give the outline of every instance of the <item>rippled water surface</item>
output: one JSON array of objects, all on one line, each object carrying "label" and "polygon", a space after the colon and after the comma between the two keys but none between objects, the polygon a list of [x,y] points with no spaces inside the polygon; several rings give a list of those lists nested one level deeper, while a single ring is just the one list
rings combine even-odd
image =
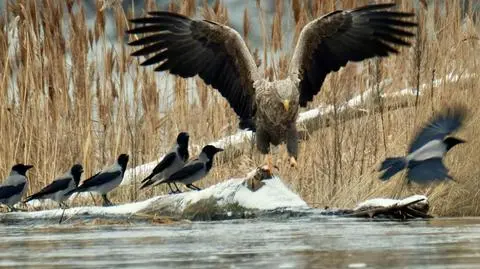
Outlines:
[{"label": "rippled water surface", "polygon": [[480,219],[435,219],[424,221],[395,222],[360,220],[334,217],[311,216],[302,218],[280,219],[262,219],[210,222],[177,223],[166,225],[154,225],[142,224],[103,226],[32,225],[24,226],[0,225],[0,267],[9,268],[196,268],[480,268]]}]

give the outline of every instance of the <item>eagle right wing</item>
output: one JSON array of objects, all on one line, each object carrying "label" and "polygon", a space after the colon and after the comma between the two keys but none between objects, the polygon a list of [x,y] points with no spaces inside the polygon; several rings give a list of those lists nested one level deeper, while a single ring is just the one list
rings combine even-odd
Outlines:
[{"label": "eagle right wing", "polygon": [[145,56],[146,60],[140,64],[146,66],[156,64],[155,71],[168,71],[173,74],[186,78],[198,75],[208,84],[219,91],[227,100],[240,119],[245,121],[252,118],[254,111],[254,90],[253,83],[260,78],[256,64],[245,43],[238,32],[227,26],[204,20],[193,20],[182,15],[168,12],[159,11],[148,13],[151,16],[129,20],[133,23],[142,25],[127,31],[128,34],[146,34],[140,39],[130,42],[130,46],[145,46],[132,53],[133,56]]}]

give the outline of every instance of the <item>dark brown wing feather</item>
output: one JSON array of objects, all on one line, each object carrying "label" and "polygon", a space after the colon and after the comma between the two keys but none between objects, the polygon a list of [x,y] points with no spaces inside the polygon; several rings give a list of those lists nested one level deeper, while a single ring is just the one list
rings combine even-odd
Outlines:
[{"label": "dark brown wing feather", "polygon": [[355,9],[343,11],[339,10],[326,15],[311,22],[305,26],[301,33],[289,68],[289,72],[292,79],[299,80],[300,106],[306,106],[308,101],[312,101],[314,96],[319,92],[324,80],[328,73],[338,70],[350,61],[360,61],[377,56],[383,57],[399,51],[393,45],[409,46],[411,44],[401,39],[413,36],[411,32],[402,29],[416,26],[417,24],[403,20],[414,15],[410,13],[388,11],[384,10],[395,6],[395,4],[381,4],[362,7]]},{"label": "dark brown wing feather", "polygon": [[147,58],[141,65],[157,65],[155,71],[168,71],[173,74],[186,78],[198,75],[208,84],[219,91],[227,100],[241,120],[249,120],[253,115],[254,107],[254,93],[253,82],[259,78],[258,71],[253,58],[244,42],[238,33],[231,28],[208,21],[192,20],[176,13],[161,12],[149,12],[150,17],[131,19],[132,24],[143,24],[126,32],[130,34],[147,34],[143,37],[128,44],[131,46],[145,46],[131,54],[135,56],[143,56]]}]

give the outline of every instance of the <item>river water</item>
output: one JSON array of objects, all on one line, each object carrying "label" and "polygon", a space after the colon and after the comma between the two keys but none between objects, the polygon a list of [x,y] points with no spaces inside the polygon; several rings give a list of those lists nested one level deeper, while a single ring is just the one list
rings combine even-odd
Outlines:
[{"label": "river water", "polygon": [[209,222],[185,222],[158,225],[143,223],[135,223],[127,225],[58,225],[54,224],[0,225],[0,267],[7,268],[480,268],[480,218],[443,218],[403,222],[362,220],[347,218],[312,215],[295,218],[271,218]]}]

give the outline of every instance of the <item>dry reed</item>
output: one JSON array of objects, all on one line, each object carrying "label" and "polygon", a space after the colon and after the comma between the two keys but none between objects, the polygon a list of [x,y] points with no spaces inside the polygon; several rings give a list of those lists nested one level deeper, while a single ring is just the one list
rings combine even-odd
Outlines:
[{"label": "dry reed", "polygon": [[[201,145],[236,132],[236,116],[219,94],[200,80],[186,80],[156,73],[150,68],[140,67],[138,61],[128,56],[131,51],[125,44],[124,31],[127,27],[127,18],[133,17],[133,10],[124,11],[118,1],[98,1],[93,27],[88,26],[85,8],[81,1],[10,1],[0,16],[0,135],[0,174],[4,179],[15,162],[31,163],[36,166],[30,173],[29,193],[37,191],[76,162],[82,163],[88,176],[110,163],[122,152],[131,153],[131,166],[154,160],[168,149],[179,131],[188,130],[195,145]],[[387,88],[376,87],[376,97],[366,99],[361,108],[368,112],[352,121],[335,112],[321,121],[331,121],[329,127],[310,133],[300,146],[299,168],[293,169],[288,167],[283,146],[277,156],[279,173],[288,185],[313,206],[349,207],[368,198],[382,196],[403,196],[428,191],[433,213],[439,215],[480,215],[480,197],[479,164],[480,146],[478,121],[480,114],[478,107],[480,79],[479,75],[455,82],[443,81],[434,88],[432,82],[453,73],[462,76],[479,70],[479,24],[473,21],[472,8],[462,13],[459,0],[431,6],[424,4],[414,11],[410,1],[398,1],[400,10],[416,12],[420,27],[413,48],[402,50],[398,56],[350,64],[339,72],[328,76],[320,93],[309,107],[325,104],[341,105],[348,99],[385,79],[393,80]],[[415,130],[437,110],[451,103],[461,103],[469,107],[471,114],[465,128],[457,135],[468,140],[468,144],[457,147],[448,156],[446,162],[456,180],[433,188],[406,187],[401,175],[386,183],[379,182],[376,168],[385,156],[404,154]],[[248,36],[254,24],[262,29],[264,54],[256,60],[267,76],[284,76],[293,46],[283,35],[292,31],[295,41],[303,24],[337,7],[350,8],[368,1],[292,1],[289,5],[277,0],[273,19],[263,12],[264,1],[256,1],[261,16],[253,17],[245,11],[243,28],[238,31]],[[259,164],[260,157],[247,143],[242,148],[225,152],[217,158],[217,164],[208,178],[199,183],[203,188],[230,177],[243,175]],[[208,19],[228,24],[230,14],[221,0],[209,6],[205,0],[199,13],[195,1],[172,1],[168,9],[188,15],[201,14]],[[410,86],[418,87],[426,83],[427,94],[401,100],[407,106],[394,106],[399,99],[382,100],[379,94]],[[114,202],[129,202],[164,192],[163,188],[141,192],[133,185],[119,188],[114,194]],[[156,9],[155,1],[146,1],[145,10]],[[107,29],[115,27],[116,39],[108,37]],[[106,20],[107,14],[113,14],[113,20]],[[285,20],[291,20],[291,24],[281,24]],[[75,203],[91,203],[89,199]],[[249,48],[255,51],[249,38]],[[389,109],[383,109],[389,101]],[[175,87],[174,93],[167,90]]]}]

